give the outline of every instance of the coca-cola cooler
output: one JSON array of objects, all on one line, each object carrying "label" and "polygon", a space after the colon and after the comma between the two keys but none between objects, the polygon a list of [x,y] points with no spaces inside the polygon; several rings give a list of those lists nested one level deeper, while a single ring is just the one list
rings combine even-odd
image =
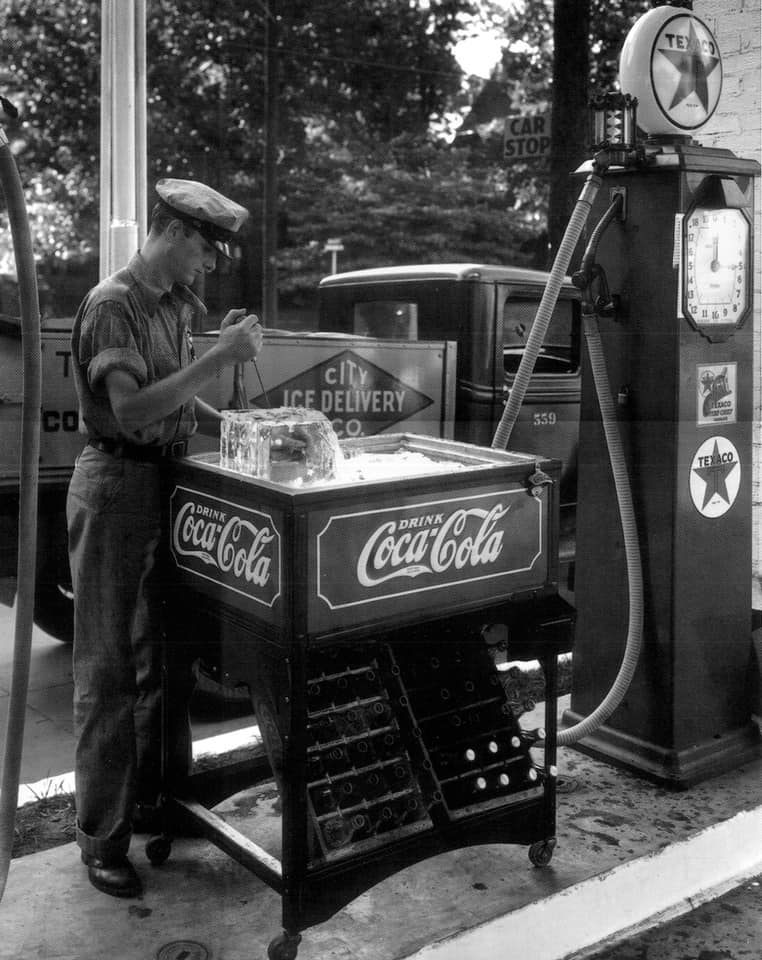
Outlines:
[{"label": "coca-cola cooler", "polygon": [[[409,472],[350,482],[281,483],[221,469],[217,454],[194,455],[174,463],[167,491],[170,579],[168,652],[171,702],[173,649],[210,649],[225,674],[248,684],[282,806],[282,852],[280,861],[217,819],[207,807],[220,799],[220,781],[186,776],[167,785],[166,819],[184,818],[282,894],[283,930],[268,946],[271,960],[295,957],[302,929],[326,919],[371,885],[412,863],[441,851],[471,844],[502,842],[529,845],[529,857],[538,867],[549,862],[555,843],[556,664],[558,653],[571,647],[571,611],[557,595],[560,462],[416,435],[395,434],[342,442],[346,457],[364,451],[422,460]],[[546,680],[544,729],[525,729],[519,720],[529,705],[513,695],[508,673],[498,670],[499,657],[541,660]],[[160,863],[170,852],[168,835],[149,842],[149,859]]]}]

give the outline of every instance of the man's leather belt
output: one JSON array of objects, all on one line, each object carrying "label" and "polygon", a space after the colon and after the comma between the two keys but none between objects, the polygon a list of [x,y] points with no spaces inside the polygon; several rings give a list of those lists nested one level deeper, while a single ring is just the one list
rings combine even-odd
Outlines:
[{"label": "man's leather belt", "polygon": [[91,438],[88,442],[92,447],[115,457],[129,459],[143,462],[160,463],[170,459],[182,457],[187,453],[187,441],[183,440],[160,446],[148,445],[141,445],[110,439],[101,439]]}]

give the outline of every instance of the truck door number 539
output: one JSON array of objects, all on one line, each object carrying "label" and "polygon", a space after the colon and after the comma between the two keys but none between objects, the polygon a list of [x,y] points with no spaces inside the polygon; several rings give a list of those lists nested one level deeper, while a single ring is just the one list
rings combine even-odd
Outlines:
[{"label": "truck door number 539", "polygon": [[537,427],[555,425],[557,422],[557,413],[550,411],[541,411],[533,413],[533,425]]}]

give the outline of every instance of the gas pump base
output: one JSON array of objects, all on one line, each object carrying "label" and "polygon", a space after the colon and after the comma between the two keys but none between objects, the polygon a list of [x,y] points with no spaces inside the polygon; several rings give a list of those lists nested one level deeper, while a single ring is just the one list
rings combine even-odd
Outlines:
[{"label": "gas pump base", "polygon": [[[762,737],[758,726],[751,721],[747,727],[725,733],[717,737],[682,750],[668,749],[640,739],[617,729],[603,725],[591,735],[574,744],[573,748],[586,755],[639,775],[652,782],[678,790],[684,790],[704,781],[759,759],[762,755]],[[569,727],[584,719],[583,715],[567,710],[562,715],[562,726]]]}]

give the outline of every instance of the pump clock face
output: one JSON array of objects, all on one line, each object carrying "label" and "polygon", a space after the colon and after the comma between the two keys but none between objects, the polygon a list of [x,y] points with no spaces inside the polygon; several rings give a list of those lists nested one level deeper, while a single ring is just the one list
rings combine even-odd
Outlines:
[{"label": "pump clock face", "polygon": [[684,244],[684,312],[697,328],[735,328],[742,322],[750,306],[749,271],[750,249],[750,224],[742,209],[696,206],[686,217]]}]

